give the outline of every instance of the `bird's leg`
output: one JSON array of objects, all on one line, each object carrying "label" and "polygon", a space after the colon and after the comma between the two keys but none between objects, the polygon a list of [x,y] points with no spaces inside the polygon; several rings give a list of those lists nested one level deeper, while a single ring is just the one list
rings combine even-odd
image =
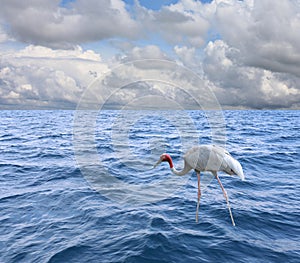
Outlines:
[{"label": "bird's leg", "polygon": [[227,203],[228,208],[230,215],[233,227],[234,225],[235,227],[235,224],[231,210],[228,197],[226,191],[223,186],[217,174],[218,173],[215,173],[215,177],[216,177],[219,183],[222,190]]},{"label": "bird's leg", "polygon": [[200,180],[200,172],[198,173],[197,171],[198,183],[198,199],[197,203],[196,216],[196,222],[198,222],[198,218],[199,208],[201,195]]}]

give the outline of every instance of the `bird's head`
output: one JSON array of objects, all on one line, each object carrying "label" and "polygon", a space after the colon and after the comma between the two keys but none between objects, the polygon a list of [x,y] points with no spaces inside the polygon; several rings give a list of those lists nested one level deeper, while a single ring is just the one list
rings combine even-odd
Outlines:
[{"label": "bird's head", "polygon": [[165,153],[163,153],[160,157],[158,161],[156,163],[153,168],[155,168],[162,162],[168,162],[170,164],[170,168],[174,167],[173,166],[172,159],[170,155]]}]

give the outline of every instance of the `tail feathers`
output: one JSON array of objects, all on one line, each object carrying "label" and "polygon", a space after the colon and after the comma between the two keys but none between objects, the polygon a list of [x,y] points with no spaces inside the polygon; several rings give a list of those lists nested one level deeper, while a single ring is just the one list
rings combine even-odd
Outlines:
[{"label": "tail feathers", "polygon": [[231,156],[230,155],[226,155],[226,162],[229,167],[233,172],[235,174],[240,177],[243,182],[245,180],[245,178],[241,164]]},{"label": "tail feathers", "polygon": [[234,171],[236,175],[238,175],[241,179],[243,182],[245,179],[245,178],[241,164],[236,160],[233,161],[235,161],[234,163],[234,167],[233,171]]}]

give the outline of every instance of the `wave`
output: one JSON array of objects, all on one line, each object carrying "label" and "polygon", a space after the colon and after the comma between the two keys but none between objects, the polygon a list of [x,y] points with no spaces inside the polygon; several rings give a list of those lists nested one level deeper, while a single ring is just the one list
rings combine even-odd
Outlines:
[{"label": "wave", "polygon": [[[133,117],[127,120],[125,113],[118,119],[118,113],[109,110],[99,115],[93,137],[85,136],[86,127],[81,127],[82,137],[73,136],[73,111],[20,111],[16,112],[0,112],[0,122],[5,129],[0,130],[0,203],[1,207],[0,228],[3,237],[0,241],[0,262],[7,262],[218,262],[300,262],[299,234],[300,191],[299,157],[299,112],[253,111],[224,111],[226,126],[226,147],[242,164],[246,180],[241,182],[238,178],[219,174],[228,195],[236,225],[232,227],[225,199],[216,180],[206,182],[201,199],[199,223],[195,223],[195,216],[197,197],[197,181],[194,171],[184,177],[173,176],[167,166],[162,165],[155,170],[150,169],[162,151],[174,155],[174,162],[180,166],[185,149],[196,143],[212,143],[211,127],[204,112],[191,111],[187,112],[195,124],[195,131],[184,122],[180,112],[168,112],[154,115],[136,112],[131,113]],[[113,188],[102,175],[103,171],[120,183]],[[76,138],[78,148],[74,148]],[[195,133],[198,137],[195,143]],[[84,170],[89,174],[84,176]]]}]

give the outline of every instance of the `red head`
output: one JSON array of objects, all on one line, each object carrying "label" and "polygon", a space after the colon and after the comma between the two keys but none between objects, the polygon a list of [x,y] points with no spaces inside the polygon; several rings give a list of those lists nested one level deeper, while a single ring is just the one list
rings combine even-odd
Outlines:
[{"label": "red head", "polygon": [[161,155],[159,160],[158,161],[154,166],[155,167],[161,163],[162,162],[168,162],[170,166],[170,168],[173,168],[173,164],[171,156],[168,154],[165,153]]}]

